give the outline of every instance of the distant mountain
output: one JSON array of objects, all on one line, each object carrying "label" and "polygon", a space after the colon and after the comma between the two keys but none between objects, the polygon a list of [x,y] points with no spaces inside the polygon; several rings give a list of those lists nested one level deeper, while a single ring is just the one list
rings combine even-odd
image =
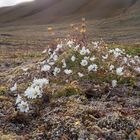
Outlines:
[{"label": "distant mountain", "polygon": [[92,20],[93,19],[102,19],[116,17],[120,16],[125,18],[121,20],[126,20],[130,22],[130,23],[135,22],[138,24],[140,23],[140,0],[36,0],[33,2],[20,4],[12,7],[0,8],[0,25],[15,25],[44,24],[58,22],[78,20],[82,17],[85,17]]}]

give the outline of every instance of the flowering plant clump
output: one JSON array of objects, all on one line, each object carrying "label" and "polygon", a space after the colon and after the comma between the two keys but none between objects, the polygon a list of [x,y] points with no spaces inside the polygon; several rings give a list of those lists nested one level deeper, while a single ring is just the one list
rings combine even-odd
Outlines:
[{"label": "flowering plant clump", "polygon": [[[20,112],[28,112],[29,110],[29,104],[30,100],[36,99],[38,98],[42,98],[43,94],[43,90],[45,86],[50,86],[53,84],[59,84],[71,82],[75,80],[78,80],[82,78],[82,80],[87,79],[91,80],[93,79],[98,83],[99,81],[103,83],[108,83],[113,88],[114,88],[123,81],[135,79],[134,78],[140,73],[140,69],[139,65],[140,65],[139,57],[133,57],[125,53],[125,50],[122,50],[118,48],[114,49],[110,49],[105,46],[100,42],[95,42],[91,44],[90,44],[86,47],[80,47],[75,44],[72,40],[68,40],[68,41],[57,45],[56,49],[52,51],[49,53],[49,57],[42,63],[43,62],[37,63],[42,65],[39,73],[44,72],[49,76],[46,78],[38,78],[40,79],[34,78],[34,79],[32,83],[25,91],[22,98],[22,96],[18,95],[16,102],[17,108],[18,108]],[[11,91],[15,91],[17,87],[17,83],[11,89]],[[50,49],[51,48],[48,48],[48,53]],[[28,101],[24,100],[28,98]],[[128,81],[125,83],[130,82]]]},{"label": "flowering plant clump", "polygon": [[[112,49],[108,48],[106,44],[102,41],[90,42],[87,41],[87,37],[85,33],[87,28],[83,25],[80,33],[81,36],[79,37],[74,34],[71,35],[71,37],[54,43],[54,46],[49,45],[50,47],[46,49],[42,52],[42,55],[47,54],[47,56],[42,61],[38,62],[36,67],[40,68],[38,72],[37,78],[34,77],[34,79],[29,87],[27,87],[22,95],[18,95],[16,101],[17,109],[21,112],[28,112],[30,109],[30,104],[32,100],[43,98],[44,90],[48,87],[52,89],[52,94],[55,94],[54,85],[57,87],[76,81],[79,85],[85,80],[91,81],[95,81],[97,85],[101,82],[103,86],[107,84],[111,87],[108,89],[114,88],[118,86],[123,83],[124,84],[130,84],[135,83],[135,79],[140,73],[140,59],[138,55],[134,57],[126,53],[124,49],[116,48]],[[11,92],[17,91],[17,82],[11,89],[10,87]]]}]

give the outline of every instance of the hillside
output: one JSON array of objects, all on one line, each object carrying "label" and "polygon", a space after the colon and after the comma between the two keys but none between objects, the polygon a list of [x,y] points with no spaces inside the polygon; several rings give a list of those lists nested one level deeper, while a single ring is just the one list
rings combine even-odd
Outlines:
[{"label": "hillside", "polygon": [[34,2],[21,4],[13,7],[1,8],[0,11],[0,25],[11,24],[13,25],[18,24],[22,25],[25,24],[42,24],[58,22],[69,20],[74,20],[78,19],[83,16],[88,18],[89,19],[99,19],[112,17],[129,13],[129,12],[134,14],[137,18],[139,12],[140,2],[136,0],[91,0],[63,0],[35,0]]}]

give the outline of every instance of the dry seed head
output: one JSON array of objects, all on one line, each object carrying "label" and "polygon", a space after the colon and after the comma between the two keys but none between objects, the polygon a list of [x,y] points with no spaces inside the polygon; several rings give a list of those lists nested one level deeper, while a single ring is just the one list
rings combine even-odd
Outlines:
[{"label": "dry seed head", "polygon": [[48,27],[48,30],[49,32],[53,30],[53,28],[52,27]]},{"label": "dry seed head", "polygon": [[48,32],[50,35],[54,35],[55,34],[52,27],[48,27]]},{"label": "dry seed head", "polygon": [[86,29],[82,28],[80,31],[80,33],[85,33],[86,31]]},{"label": "dry seed head", "polygon": [[70,24],[70,27],[73,28],[74,28],[74,24]]},{"label": "dry seed head", "polygon": [[77,27],[75,27],[75,31],[78,31],[80,29]]},{"label": "dry seed head", "polygon": [[82,22],[85,22],[87,20],[84,18],[82,18]]},{"label": "dry seed head", "polygon": [[81,26],[80,33],[85,33],[86,31],[86,19],[84,18],[82,18]]}]

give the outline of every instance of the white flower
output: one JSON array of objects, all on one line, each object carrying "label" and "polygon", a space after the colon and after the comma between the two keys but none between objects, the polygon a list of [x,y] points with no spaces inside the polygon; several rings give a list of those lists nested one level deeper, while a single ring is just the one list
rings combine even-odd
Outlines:
[{"label": "white flower", "polygon": [[49,84],[49,80],[45,78],[41,78],[43,79],[34,79],[33,82],[32,87],[40,86],[39,87],[41,88],[46,85]]},{"label": "white flower", "polygon": [[58,44],[55,50],[55,52],[57,52],[63,47],[62,44]]},{"label": "white flower", "polygon": [[42,65],[46,63],[46,60],[43,61],[38,63]]},{"label": "white flower", "polygon": [[120,67],[116,69],[116,74],[120,76],[124,74],[123,71],[124,68],[122,67]]},{"label": "white flower", "polygon": [[43,52],[42,50],[42,54],[45,54],[47,52],[46,48]]},{"label": "white flower", "polygon": [[52,60],[55,54],[51,54],[49,59],[51,60],[51,58]]},{"label": "white flower", "polygon": [[49,85],[49,80],[44,78],[42,79],[34,79],[32,85],[26,89],[24,93],[26,97],[32,99],[36,99],[38,96],[39,98],[42,97],[42,90],[43,86],[47,85],[48,83]]},{"label": "white flower", "polygon": [[68,80],[64,81],[67,83],[70,81]]},{"label": "white flower", "polygon": [[119,56],[121,56],[121,53],[117,52],[114,52],[114,57],[117,58]]},{"label": "white flower", "polygon": [[58,76],[56,75],[59,74],[61,71],[61,69],[57,67],[55,67],[53,72],[54,76]]},{"label": "white flower", "polygon": [[122,52],[122,50],[118,48],[115,48],[115,51],[118,52]]},{"label": "white flower", "polygon": [[32,99],[36,99],[38,96],[39,98],[42,97],[42,93],[43,91],[42,90],[43,86],[47,85],[48,83],[49,85],[49,80],[45,78],[41,78],[43,79],[34,79],[32,85],[26,89],[24,93],[27,98]]},{"label": "white flower", "polygon": [[114,53],[113,54],[116,59],[117,57],[122,55],[123,53],[124,55],[124,52],[118,48],[113,49],[109,50],[110,53]]},{"label": "white flower", "polygon": [[88,71],[90,72],[91,71],[95,71],[93,72],[97,71],[98,67],[96,64],[95,64],[88,66]]},{"label": "white flower", "polygon": [[58,56],[56,55],[54,55],[53,58],[54,61],[57,61],[58,60]]},{"label": "white flower", "polygon": [[74,47],[74,51],[77,51],[79,49],[80,45],[76,45],[78,46]]},{"label": "white flower", "polygon": [[85,47],[82,47],[81,51],[80,49],[80,54],[82,55],[86,55],[87,52]]},{"label": "white flower", "polygon": [[140,57],[138,56],[134,56],[135,61],[139,63],[140,65]]},{"label": "white flower", "polygon": [[72,60],[74,62],[76,59],[75,55],[74,57],[73,55],[71,58],[71,62]]},{"label": "white flower", "polygon": [[126,64],[128,60],[127,57],[124,57],[123,60],[125,64]]},{"label": "white flower", "polygon": [[55,63],[56,62],[48,62],[49,65],[53,66]]},{"label": "white flower", "polygon": [[50,71],[51,67],[50,65],[44,65],[41,69],[41,71],[47,72]]},{"label": "white flower", "polygon": [[60,49],[64,46],[62,44],[58,44],[57,47],[59,49]]},{"label": "white flower", "polygon": [[22,67],[24,68],[20,68],[25,72],[29,71],[28,70],[28,68],[26,67]]},{"label": "white flower", "polygon": [[90,61],[94,61],[96,59],[95,56],[92,56],[90,59]]},{"label": "white flower", "polygon": [[67,43],[67,45],[71,48],[73,46],[74,42],[69,40]]},{"label": "white flower", "polygon": [[93,70],[93,65],[89,65],[91,66],[88,66],[88,70],[89,72]]},{"label": "white flower", "polygon": [[134,70],[139,73],[140,73],[140,67],[136,67]]},{"label": "white flower", "polygon": [[72,70],[68,69],[66,69],[65,68],[64,73],[68,75],[72,74]]},{"label": "white flower", "polygon": [[80,64],[83,66],[87,66],[88,65],[88,61],[86,60],[82,60]]},{"label": "white flower", "polygon": [[90,54],[90,50],[88,49],[85,48],[87,47],[82,47],[81,51],[80,49],[80,54],[83,55]]},{"label": "white flower", "polygon": [[66,66],[66,63],[64,58],[61,62],[63,63],[62,68],[66,68],[67,64]]},{"label": "white flower", "polygon": [[129,54],[125,55],[129,58],[131,58],[131,55],[127,55]]},{"label": "white flower", "polygon": [[15,83],[13,87],[10,88],[10,91],[13,92],[17,90],[17,83]]},{"label": "white flower", "polygon": [[86,49],[87,54],[90,54],[90,50],[88,49]]},{"label": "white flower", "polygon": [[117,80],[112,80],[112,87],[116,87],[117,85]]},{"label": "white flower", "polygon": [[95,49],[99,47],[99,42],[93,42],[91,43],[95,46],[93,46]]},{"label": "white flower", "polygon": [[35,91],[34,87],[29,87],[25,90],[24,94],[26,94],[24,96],[30,99],[34,99],[37,98],[37,95]]},{"label": "white flower", "polygon": [[79,72],[78,71],[78,75],[80,78],[84,76],[84,74],[83,74]]},{"label": "white flower", "polygon": [[85,56],[84,58],[85,60],[89,60],[90,57],[89,56]]},{"label": "white flower", "polygon": [[39,88],[39,86],[34,87],[30,86],[32,87],[28,87],[25,92],[25,96],[30,99],[36,99],[37,97],[41,98],[42,96],[42,92],[44,92],[40,89],[42,88]]},{"label": "white flower", "polygon": [[51,55],[52,53],[52,51],[49,47],[48,52],[48,54]]},{"label": "white flower", "polygon": [[104,60],[108,58],[108,54],[104,55],[106,56],[102,56],[102,57]]},{"label": "white flower", "polygon": [[114,51],[115,50],[111,49],[110,48],[109,53],[113,53]]},{"label": "white flower", "polygon": [[132,59],[130,62],[130,63],[135,64],[137,63]]},{"label": "white flower", "polygon": [[22,101],[22,97],[18,94],[16,101],[15,105],[16,103],[16,105]]},{"label": "white flower", "polygon": [[23,112],[27,113],[29,110],[29,106],[27,102],[23,101],[21,101],[20,105],[19,103],[17,108],[21,111],[19,112],[25,113]]},{"label": "white flower", "polygon": [[111,71],[115,68],[114,65],[110,65],[109,70]]}]

